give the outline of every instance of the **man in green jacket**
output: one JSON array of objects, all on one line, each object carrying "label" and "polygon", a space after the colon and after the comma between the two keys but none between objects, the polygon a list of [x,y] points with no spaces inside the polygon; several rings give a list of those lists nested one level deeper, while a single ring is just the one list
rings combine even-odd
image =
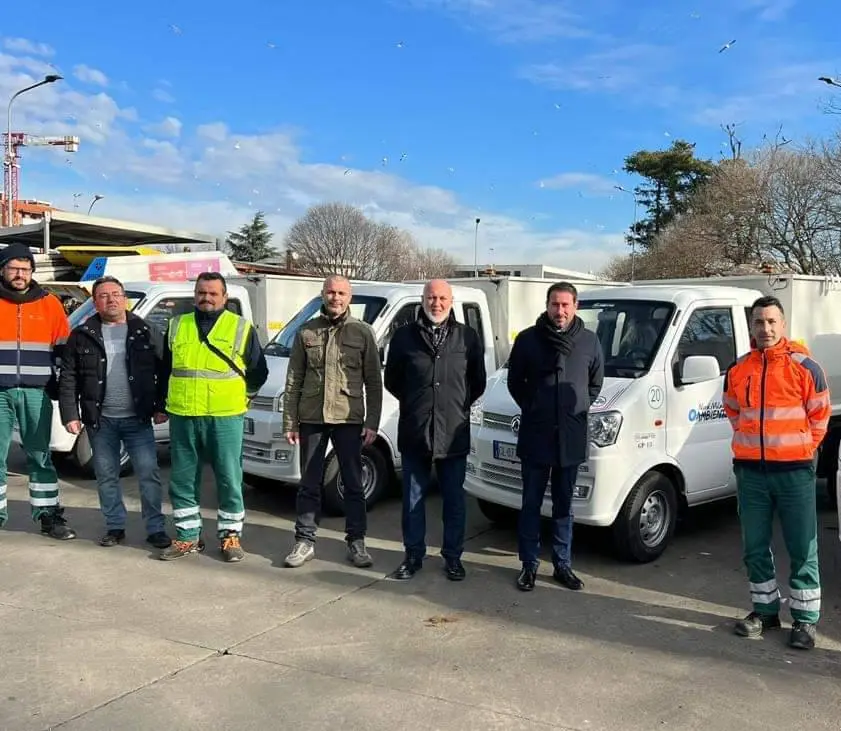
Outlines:
[{"label": "man in green jacket", "polygon": [[350,315],[351,284],[345,277],[331,276],[324,282],[321,314],[303,325],[295,337],[289,361],[284,400],[284,433],[289,444],[300,444],[301,464],[301,481],[298,489],[295,546],[285,560],[286,567],[297,568],[313,558],[317,527],[320,516],[325,455],[328,439],[332,442],[343,483],[348,559],[357,567],[370,567],[373,562],[365,546],[367,526],[367,507],[363,488],[361,450],[376,440],[382,408],[383,389],[381,360],[372,327]]},{"label": "man in green jacket", "polygon": [[176,531],[176,540],[159,555],[162,560],[174,560],[201,550],[202,518],[200,512],[201,476],[203,461],[210,461],[217,484],[217,534],[224,559],[229,562],[239,562],[244,556],[240,541],[245,515],[242,487],[242,450],[244,417],[250,399],[268,379],[268,368],[256,331],[250,322],[227,309],[227,289],[224,277],[220,273],[206,272],[197,277],[195,289],[195,312],[172,318],[166,336],[162,375],[167,385],[166,407],[170,425],[171,470],[169,491]]}]

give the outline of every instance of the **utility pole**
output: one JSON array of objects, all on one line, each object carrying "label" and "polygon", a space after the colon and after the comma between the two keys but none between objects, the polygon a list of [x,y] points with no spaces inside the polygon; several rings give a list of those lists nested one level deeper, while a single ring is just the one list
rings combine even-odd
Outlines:
[{"label": "utility pole", "polygon": [[478,278],[479,275],[478,270],[478,231],[480,222],[480,218],[476,217],[475,222],[474,245],[474,277]]}]

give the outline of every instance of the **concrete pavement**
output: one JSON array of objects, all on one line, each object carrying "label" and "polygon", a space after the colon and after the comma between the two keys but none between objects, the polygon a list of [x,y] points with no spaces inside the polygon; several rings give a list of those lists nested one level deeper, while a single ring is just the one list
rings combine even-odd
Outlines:
[{"label": "concrete pavement", "polygon": [[[340,519],[323,521],[317,559],[298,571],[281,568],[290,545],[294,502],[289,492],[248,491],[249,524],[243,541],[249,557],[240,565],[223,565],[211,540],[206,555],[162,563],[144,545],[134,482],[127,479],[131,517],[129,545],[106,550],[95,544],[102,527],[92,482],[70,476],[62,488],[68,515],[81,538],[61,544],[40,536],[27,516],[25,478],[10,478],[11,525],[0,536],[0,622],[3,628],[0,729],[24,731],[54,728],[77,731],[237,728],[243,731],[281,727],[366,729],[554,729],[644,731],[656,728],[717,731],[795,727],[837,730],[841,725],[841,632],[837,521],[833,511],[821,512],[825,600],[819,647],[810,654],[788,650],[784,631],[757,642],[731,636],[730,621],[746,612],[747,591],[739,557],[738,525],[731,505],[708,508],[694,515],[665,556],[649,566],[616,564],[598,531],[579,531],[576,567],[587,585],[576,595],[553,584],[547,563],[536,592],[524,595],[513,587],[516,560],[514,532],[491,527],[474,508],[470,516],[466,582],[447,582],[434,555],[415,579],[404,584],[384,578],[401,560],[399,506],[395,500],[377,507],[369,516],[374,569],[356,570],[345,561]],[[439,501],[429,505],[430,544],[440,546]],[[206,531],[213,531],[212,510],[207,511]]]}]

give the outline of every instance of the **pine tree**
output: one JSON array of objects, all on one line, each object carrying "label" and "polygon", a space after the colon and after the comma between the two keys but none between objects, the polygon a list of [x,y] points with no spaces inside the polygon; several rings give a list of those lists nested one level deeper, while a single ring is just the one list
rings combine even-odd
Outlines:
[{"label": "pine tree", "polygon": [[270,243],[273,237],[265,220],[265,216],[262,211],[258,211],[250,222],[244,225],[237,232],[229,232],[226,241],[231,257],[234,261],[255,262],[270,257],[277,256],[278,252]]}]

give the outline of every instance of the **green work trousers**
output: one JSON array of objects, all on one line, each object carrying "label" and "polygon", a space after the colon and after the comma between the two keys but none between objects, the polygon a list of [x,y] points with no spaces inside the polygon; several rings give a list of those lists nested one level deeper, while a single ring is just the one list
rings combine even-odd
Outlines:
[{"label": "green work trousers", "polygon": [[21,443],[26,455],[29,481],[29,498],[33,520],[37,520],[43,515],[57,510],[59,506],[59,490],[57,474],[52,462],[50,448],[53,409],[52,402],[42,388],[9,388],[0,390],[0,527],[4,526],[8,518],[7,503],[7,459],[15,422],[19,427]]},{"label": "green work trousers", "polygon": [[742,533],[743,557],[747,570],[754,611],[763,615],[778,614],[780,606],[780,593],[776,578],[774,558],[771,547],[773,519],[776,511],[780,520],[784,542],[790,559],[789,593],[792,620],[816,624],[820,614],[821,595],[818,554],[816,503],[816,473],[813,466],[784,471],[764,470],[760,465],[747,467],[738,464],[735,468],[738,490],[738,507]]},{"label": "green work trousers", "polygon": [[209,462],[214,474],[217,490],[217,534],[220,539],[230,534],[241,535],[245,515],[242,488],[242,451],[244,416],[213,417],[209,416],[190,417],[169,415],[171,468],[169,489],[177,540],[195,542],[201,533],[202,525],[200,502],[202,468],[205,461]]}]

